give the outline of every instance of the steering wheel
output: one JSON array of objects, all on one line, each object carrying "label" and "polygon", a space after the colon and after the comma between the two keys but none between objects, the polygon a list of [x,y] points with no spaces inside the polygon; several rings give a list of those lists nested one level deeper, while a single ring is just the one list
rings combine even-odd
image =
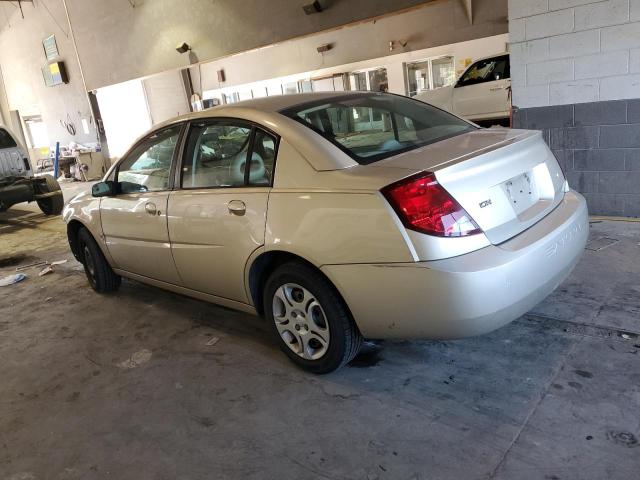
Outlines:
[{"label": "steering wheel", "polygon": [[[249,180],[253,182],[264,179],[266,174],[266,168],[262,157],[258,153],[254,152],[251,157],[250,165]],[[246,155],[238,155],[230,164],[230,177],[234,183],[239,184],[245,183],[244,182],[246,163]]]}]

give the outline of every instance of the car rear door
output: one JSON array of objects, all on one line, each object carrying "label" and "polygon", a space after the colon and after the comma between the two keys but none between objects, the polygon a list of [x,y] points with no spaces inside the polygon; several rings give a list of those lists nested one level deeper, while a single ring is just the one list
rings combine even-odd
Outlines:
[{"label": "car rear door", "polygon": [[115,178],[118,193],[114,196],[102,198],[100,207],[103,233],[109,252],[115,263],[116,268],[139,275],[177,285],[181,283],[171,252],[167,227],[167,204],[172,185],[172,163],[177,154],[177,147],[183,125],[174,125],[155,132],[139,142],[125,157],[117,168]]},{"label": "car rear door", "polygon": [[264,244],[267,204],[272,182],[278,139],[276,135],[246,121],[234,119],[213,119],[191,123],[177,181],[179,186],[169,197],[169,235],[173,257],[185,287],[201,292],[244,303],[249,301],[245,287],[245,267],[250,254]]},{"label": "car rear door", "polygon": [[510,94],[510,79],[509,56],[503,55],[487,59],[477,61],[469,67],[457,82],[453,91],[453,112],[458,115],[471,120],[504,117],[509,116]]}]

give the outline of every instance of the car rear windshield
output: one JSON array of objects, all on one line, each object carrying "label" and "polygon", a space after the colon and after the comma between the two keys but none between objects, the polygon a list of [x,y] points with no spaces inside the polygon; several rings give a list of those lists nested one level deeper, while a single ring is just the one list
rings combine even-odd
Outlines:
[{"label": "car rear windshield", "polygon": [[0,129],[0,149],[10,148],[14,148],[17,146],[15,141],[9,133],[5,130],[1,128]]},{"label": "car rear windshield", "polygon": [[396,95],[386,94],[363,94],[337,97],[300,105],[285,110],[281,113],[300,122],[315,131],[340,148],[360,164],[369,164],[419,147],[474,130],[476,127],[446,112],[419,101]]}]

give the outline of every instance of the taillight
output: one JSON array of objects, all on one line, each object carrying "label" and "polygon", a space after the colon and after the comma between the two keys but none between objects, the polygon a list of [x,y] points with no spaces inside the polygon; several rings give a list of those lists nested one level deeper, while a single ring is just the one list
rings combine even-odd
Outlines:
[{"label": "taillight", "polygon": [[393,207],[406,227],[413,230],[431,235],[443,237],[461,237],[481,233],[482,231],[472,218],[464,209],[437,181],[434,174],[429,172],[423,172],[390,185],[382,189],[383,194]]}]

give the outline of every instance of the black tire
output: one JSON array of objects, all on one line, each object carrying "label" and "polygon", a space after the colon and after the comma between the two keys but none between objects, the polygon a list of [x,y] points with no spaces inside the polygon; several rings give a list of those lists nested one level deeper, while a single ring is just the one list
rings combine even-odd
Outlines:
[{"label": "black tire", "polygon": [[108,293],[116,291],[119,287],[121,283],[121,277],[114,273],[96,242],[87,229],[83,227],[78,231],[78,246],[85,272],[90,285],[97,293]]},{"label": "black tire", "polygon": [[[37,201],[38,206],[45,215],[60,215],[64,206],[64,200],[62,195],[51,196]],[[59,184],[51,175],[46,175],[44,176],[46,183],[41,186],[41,193],[48,193],[62,190]]]},{"label": "black tire", "polygon": [[[363,339],[344,301],[330,282],[319,272],[313,268],[300,262],[290,262],[277,267],[267,280],[263,294],[265,316],[278,343],[285,354],[298,366],[312,373],[322,374],[331,372],[343,366],[352,360],[360,349]],[[274,312],[274,297],[279,289],[288,284],[296,284],[309,292],[320,305],[322,316],[322,323],[328,325],[328,345],[322,356],[316,359],[308,359],[301,356],[292,349],[297,345],[302,345],[295,333],[291,336],[291,341],[287,342],[280,333],[276,324]],[[289,321],[278,325],[291,325]]]}]

